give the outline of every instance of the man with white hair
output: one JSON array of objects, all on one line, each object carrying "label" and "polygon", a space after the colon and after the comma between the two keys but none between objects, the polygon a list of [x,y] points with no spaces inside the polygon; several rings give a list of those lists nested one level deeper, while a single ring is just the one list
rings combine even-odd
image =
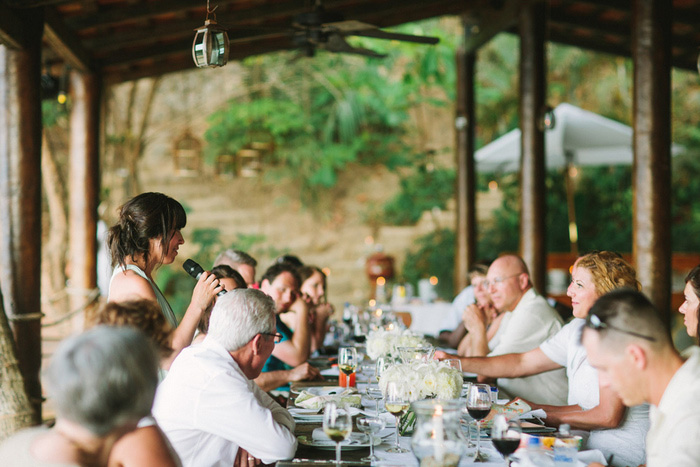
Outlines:
[{"label": "man with white hair", "polygon": [[293,457],[297,446],[293,419],[288,411],[275,402],[254,383],[279,338],[275,328],[275,305],[272,299],[262,292],[254,289],[235,289],[218,298],[211,314],[209,332],[201,344],[184,349],[173,363],[168,375],[158,388],[153,413],[159,424],[170,440],[185,466],[231,466],[242,461],[253,466],[258,458],[266,464]]}]

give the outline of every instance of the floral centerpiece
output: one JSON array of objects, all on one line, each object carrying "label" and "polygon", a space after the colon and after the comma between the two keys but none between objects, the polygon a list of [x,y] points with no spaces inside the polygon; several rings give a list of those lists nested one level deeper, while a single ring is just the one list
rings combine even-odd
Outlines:
[{"label": "floral centerpiece", "polygon": [[459,398],[462,390],[463,378],[460,371],[451,367],[446,363],[435,360],[425,362],[416,362],[395,364],[387,368],[382,375],[379,382],[379,386],[385,396],[388,382],[394,382],[398,385],[404,400],[411,402],[424,399],[436,397],[440,399],[450,400]]},{"label": "floral centerpiece", "polygon": [[[394,382],[398,387],[402,399],[411,402],[432,398],[451,400],[458,399],[461,394],[463,379],[462,373],[457,369],[450,367],[447,363],[434,360],[395,364],[389,367],[383,372],[378,385],[386,397],[388,382]],[[398,426],[400,435],[406,435],[413,431],[416,419],[412,409],[401,417]]]},{"label": "floral centerpiece", "polygon": [[428,345],[427,341],[421,337],[408,330],[403,330],[395,329],[391,330],[379,329],[369,333],[367,341],[367,353],[370,358],[374,360],[382,356],[391,354],[398,356],[397,347],[419,347]]}]

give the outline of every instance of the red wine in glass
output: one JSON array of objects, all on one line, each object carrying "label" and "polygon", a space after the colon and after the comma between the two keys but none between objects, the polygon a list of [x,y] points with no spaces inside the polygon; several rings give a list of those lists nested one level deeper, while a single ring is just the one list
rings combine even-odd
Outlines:
[{"label": "red wine in glass", "polygon": [[490,407],[488,408],[474,408],[468,407],[467,409],[470,416],[475,420],[481,420],[485,418],[490,413],[491,409]]},{"label": "red wine in glass", "polygon": [[492,443],[498,451],[500,453],[505,457],[515,452],[518,448],[520,443],[520,439],[511,439],[503,438],[501,439],[492,439]]}]

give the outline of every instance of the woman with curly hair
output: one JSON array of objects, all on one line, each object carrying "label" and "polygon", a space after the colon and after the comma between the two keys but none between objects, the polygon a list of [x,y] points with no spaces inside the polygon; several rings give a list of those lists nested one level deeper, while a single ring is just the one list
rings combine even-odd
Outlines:
[{"label": "woman with curly hair", "polygon": [[697,341],[700,334],[700,321],[699,317],[700,311],[700,264],[691,270],[685,279],[684,297],[684,301],[679,308],[679,312],[684,315],[684,325],[686,326],[688,335]]},{"label": "woman with curly hair", "polygon": [[[586,448],[601,450],[606,457],[614,454],[613,466],[639,465],[644,463],[645,439],[649,426],[648,405],[642,405],[626,409],[620,398],[608,387],[600,384],[597,370],[590,365],[585,350],[580,342],[580,333],[590,309],[600,296],[618,288],[640,289],[635,270],[618,254],[606,251],[588,253],[578,258],[572,267],[570,284],[566,292],[572,303],[574,319],[551,338],[528,352],[487,357],[461,358],[463,370],[492,378],[514,378],[528,376],[566,367],[569,386],[567,406],[540,405],[528,402],[533,409],[542,408],[546,413],[545,423],[556,428],[561,424],[569,424],[573,429],[589,431]],[[455,358],[437,351],[436,356],[443,358]]]}]

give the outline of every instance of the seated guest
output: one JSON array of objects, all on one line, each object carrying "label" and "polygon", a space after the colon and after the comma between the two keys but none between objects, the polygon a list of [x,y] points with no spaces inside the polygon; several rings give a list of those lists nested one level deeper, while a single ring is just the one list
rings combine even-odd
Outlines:
[{"label": "seated guest", "polygon": [[596,301],[586,319],[581,339],[591,365],[598,370],[602,385],[609,388],[618,395],[626,406],[631,407],[646,403],[653,404],[650,415],[651,425],[646,440],[646,465],[650,467],[700,466],[700,450],[697,445],[700,434],[700,408],[697,403],[700,396],[700,349],[692,346],[684,357],[679,355],[672,343],[669,330],[664,319],[647,298],[639,292],[627,289],[621,289],[607,294]]},{"label": "seated guest", "polygon": [[[439,336],[440,340],[449,347],[453,348],[457,348],[467,332],[463,319],[463,316],[467,307],[477,302],[476,286],[484,284],[488,270],[488,264],[484,263],[477,263],[468,273],[468,277],[470,284],[459,293],[452,302],[449,313],[441,323]],[[487,286],[483,289],[487,292]]]},{"label": "seated guest", "polygon": [[255,284],[255,277],[257,262],[254,258],[247,253],[240,250],[236,250],[228,249],[218,255],[214,262],[214,267],[225,265],[230,267],[241,275],[244,279],[248,287],[253,287]]},{"label": "seated guest", "polygon": [[[169,367],[174,357],[171,345],[173,330],[167,322],[157,303],[151,300],[137,299],[118,303],[108,302],[89,315],[87,321],[88,326],[104,325],[117,326],[130,326],[141,330],[155,345],[159,352],[161,370]],[[167,372],[162,372],[163,379]]]},{"label": "seated guest", "polygon": [[[169,368],[174,357],[170,344],[172,337],[172,329],[166,321],[156,302],[144,299],[117,303],[109,302],[99,308],[95,314],[88,320],[89,325],[130,326],[140,330],[149,338],[159,352],[160,360],[159,381],[163,380],[168,373],[163,368]],[[170,465],[177,466],[181,465],[178,456],[151,415],[140,420],[137,429],[121,438],[115,445],[109,459],[109,466],[149,466],[153,465],[166,466]]]},{"label": "seated guest", "polygon": [[[152,345],[143,334],[135,329],[99,326],[82,334],[66,339],[55,352],[46,374],[49,395],[56,410],[56,422],[53,428],[35,427],[20,431],[0,445],[0,463],[5,467],[46,466],[105,466],[115,443],[134,429],[141,418],[149,416],[158,381],[158,358]],[[178,465],[171,462],[157,464],[135,463],[129,465]],[[164,448],[156,443],[149,448],[155,450]]]},{"label": "seated guest", "polygon": [[525,353],[516,353],[481,359],[467,359],[466,371],[473,371],[494,377],[508,376],[513,377],[537,374],[565,367],[569,381],[568,404],[564,406],[529,403],[534,408],[543,408],[547,414],[545,424],[556,427],[565,423],[576,429],[591,431],[585,447],[600,450],[607,456],[614,455],[613,466],[637,465],[644,462],[644,437],[648,427],[648,406],[635,407],[626,411],[620,399],[608,388],[603,387],[596,371],[591,366],[579,341],[580,333],[592,305],[598,297],[619,287],[640,288],[634,269],[618,255],[612,252],[602,251],[584,255],[577,259],[572,269],[572,280],[566,293],[571,299],[575,318],[553,337],[536,348]]},{"label": "seated guest", "polygon": [[295,266],[283,261],[270,266],[261,279],[260,289],[274,299],[276,311],[276,331],[282,336],[281,341],[275,348],[263,369],[263,373],[256,380],[260,387],[267,391],[277,388],[284,390],[288,389],[288,382],[319,378],[320,371],[307,363],[310,353],[310,337],[309,306],[300,307],[296,314],[297,319],[294,328],[294,332],[281,320],[280,315],[289,311],[298,294],[300,278]]},{"label": "seated guest", "polygon": [[472,274],[471,283],[474,289],[475,303],[469,305],[464,309],[462,321],[467,333],[459,343],[457,354],[466,357],[485,356],[496,347],[499,342],[502,332],[505,328],[500,326],[505,314],[494,306],[487,288],[485,275]]},{"label": "seated guest", "polygon": [[699,317],[700,311],[700,265],[692,269],[687,276],[685,280],[686,284],[684,290],[684,301],[678,311],[684,315],[684,324],[686,327],[688,336],[695,338],[697,343],[700,333],[700,321]]},{"label": "seated guest", "polygon": [[[489,292],[495,307],[501,312],[508,312],[500,326],[503,330],[499,343],[488,355],[493,356],[524,352],[535,348],[562,328],[562,319],[543,297],[536,293],[531,283],[528,270],[523,260],[516,255],[506,255],[495,260],[488,270],[487,277]],[[567,382],[565,371],[561,369],[524,377],[499,377],[498,382],[499,390],[512,397],[521,397],[536,403],[562,405],[566,404]],[[480,381],[486,381],[489,374],[473,367],[473,361],[483,361],[486,357],[467,358],[461,357],[463,370],[478,373]],[[437,358],[459,358],[444,352],[436,352]]]},{"label": "seated guest", "polygon": [[294,457],[297,443],[294,433],[294,421],[288,411],[275,402],[253,382],[272,352],[278,337],[275,331],[275,304],[267,295],[255,289],[237,289],[218,297],[212,311],[208,335],[201,344],[184,349],[173,363],[167,377],[159,387],[152,412],[186,466],[232,466],[236,462],[259,459],[266,464]]},{"label": "seated guest", "polygon": [[297,318],[295,313],[303,307],[309,307],[310,334],[311,336],[311,351],[312,353],[321,348],[327,331],[327,321],[334,311],[332,305],[327,302],[326,295],[326,275],[321,269],[315,266],[308,266],[304,265],[297,269],[301,282],[300,292],[296,300],[292,305],[288,313],[283,313],[280,317],[287,326],[294,330],[294,324]]}]

